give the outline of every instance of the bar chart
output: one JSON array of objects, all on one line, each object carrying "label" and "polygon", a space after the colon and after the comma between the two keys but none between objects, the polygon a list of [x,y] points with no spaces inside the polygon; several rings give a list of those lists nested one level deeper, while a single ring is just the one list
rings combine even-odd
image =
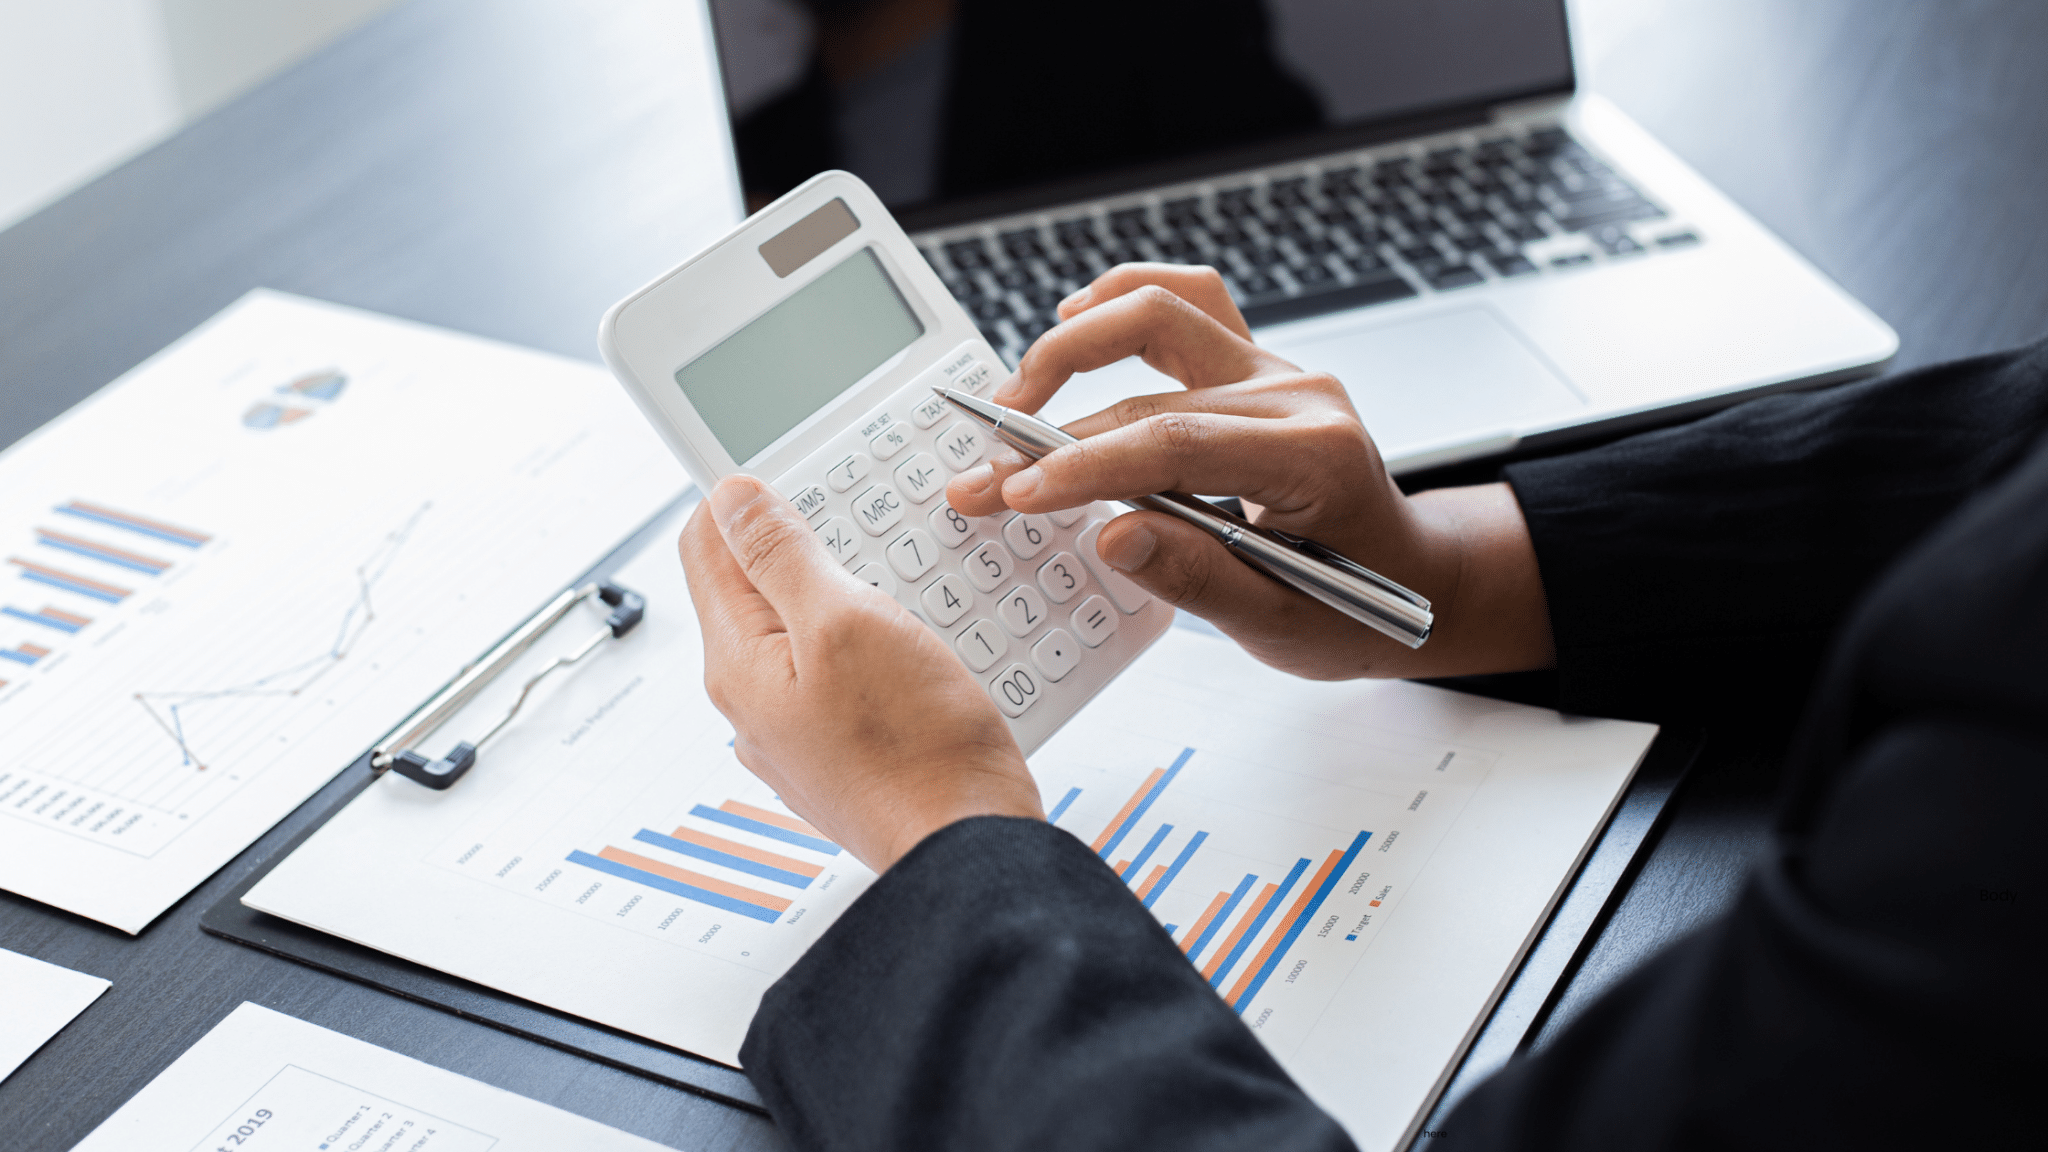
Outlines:
[{"label": "bar chart", "polygon": [[[94,622],[84,609],[123,604],[137,593],[130,583],[139,577],[156,578],[171,570],[177,562],[143,549],[171,546],[192,550],[204,548],[211,536],[95,503],[71,500],[47,509],[53,516],[80,522],[77,528],[34,527],[25,553],[7,558],[18,578],[43,591],[54,590],[71,598],[62,605],[46,603],[35,609],[0,602],[0,624],[19,622],[74,637]],[[0,650],[0,658],[31,667],[54,653],[48,646],[34,642]]]},{"label": "bar chart", "polygon": [[[792,899],[610,845],[594,855],[577,849],[568,855],[568,861],[702,904],[773,925],[792,906]],[[682,825],[665,834],[641,828],[633,840],[672,853],[800,890],[808,889],[824,870],[822,865]],[[716,808],[693,804],[689,815],[693,819],[736,829],[760,838],[792,844],[827,857],[839,855],[841,850],[800,819],[728,798]]]}]

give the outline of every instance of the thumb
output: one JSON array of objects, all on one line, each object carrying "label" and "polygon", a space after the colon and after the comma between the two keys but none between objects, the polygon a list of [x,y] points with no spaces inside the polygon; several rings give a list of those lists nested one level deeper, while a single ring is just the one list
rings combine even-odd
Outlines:
[{"label": "thumb", "polygon": [[857,589],[861,586],[814,536],[809,525],[786,499],[755,477],[735,474],[724,478],[712,491],[708,499],[716,526],[747,578],[786,623],[808,616],[810,608],[827,601],[818,595],[826,587]]}]

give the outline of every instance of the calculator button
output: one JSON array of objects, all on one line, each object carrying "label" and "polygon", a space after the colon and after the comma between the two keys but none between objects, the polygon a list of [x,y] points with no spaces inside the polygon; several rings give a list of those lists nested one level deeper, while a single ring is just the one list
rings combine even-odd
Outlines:
[{"label": "calculator button", "polygon": [[874,586],[892,597],[896,596],[898,585],[896,579],[885,565],[871,561],[864,564],[853,573],[857,579]]},{"label": "calculator button", "polygon": [[1053,529],[1049,521],[1040,516],[1024,514],[1013,517],[1003,528],[1003,538],[1010,548],[1020,559],[1029,559],[1042,551],[1051,538]]},{"label": "calculator button", "polygon": [[1037,675],[1020,662],[1006,668],[989,685],[990,694],[1001,710],[1011,718],[1019,717],[1044,694]]},{"label": "calculator button", "polygon": [[974,672],[984,671],[1008,650],[1009,640],[992,620],[980,619],[972,623],[954,642],[962,658]]},{"label": "calculator button", "polygon": [[913,408],[913,421],[919,429],[928,429],[954,411],[949,402],[937,395],[930,395]]},{"label": "calculator button", "polygon": [[1096,647],[1118,630],[1118,616],[1112,605],[1102,596],[1094,595],[1087,598],[1073,614],[1071,618],[1074,633],[1089,647]]},{"label": "calculator button", "polygon": [[1081,561],[1072,552],[1060,552],[1040,566],[1037,573],[1038,584],[1054,603],[1065,603],[1085,586],[1087,577]]},{"label": "calculator button", "polygon": [[899,426],[894,426],[883,431],[871,440],[871,451],[876,459],[886,460],[892,457],[910,443],[910,430]]},{"label": "calculator button", "polygon": [[820,486],[814,484],[805,486],[790,499],[801,515],[809,519],[825,509],[828,499],[825,490]]},{"label": "calculator button", "polygon": [[923,503],[945,488],[945,478],[935,457],[928,453],[918,452],[895,470],[894,477],[897,487],[912,503]]},{"label": "calculator button", "polygon": [[925,574],[935,565],[939,550],[929,535],[922,530],[913,529],[890,544],[885,551],[891,566],[906,580],[913,580]]},{"label": "calculator button", "polygon": [[879,536],[893,528],[903,519],[906,506],[900,495],[888,485],[873,485],[863,491],[852,500],[853,515],[863,530],[870,536]]},{"label": "calculator button", "polygon": [[861,540],[855,533],[852,522],[845,516],[834,516],[816,529],[814,533],[832,555],[843,563],[850,561],[860,550]]},{"label": "calculator button", "polygon": [[1046,621],[1049,610],[1044,599],[1034,587],[1026,584],[1016,586],[1004,594],[997,606],[997,616],[1011,634],[1021,638],[1033,631]]},{"label": "calculator button", "polygon": [[868,474],[872,466],[872,459],[865,453],[856,452],[846,457],[832,467],[827,473],[827,482],[835,492],[845,492],[857,482]]},{"label": "calculator button", "polygon": [[1152,599],[1151,595],[1102,560],[1097,549],[1099,534],[1108,521],[1098,521],[1083,529],[1076,541],[1076,548],[1088,566],[1102,582],[1106,591],[1125,614],[1136,613]]},{"label": "calculator button", "polygon": [[950,373],[950,386],[970,393],[979,393],[996,379],[995,373],[987,363],[977,358],[972,360],[966,367],[954,373]]},{"label": "calculator button", "polygon": [[984,456],[986,440],[978,426],[965,421],[960,421],[948,427],[938,438],[941,458],[952,471],[961,471],[979,461]]},{"label": "calculator button", "polygon": [[1056,628],[1049,632],[1031,648],[1032,659],[1048,681],[1057,682],[1078,665],[1080,658],[1079,647],[1073,635],[1063,628]]},{"label": "calculator button", "polygon": [[974,522],[948,505],[942,505],[930,514],[928,521],[935,536],[947,548],[956,548],[974,533]]},{"label": "calculator button", "polygon": [[994,541],[987,541],[968,553],[963,561],[962,567],[964,572],[977,589],[985,593],[992,592],[1007,576],[1010,570],[1010,557],[1001,544]]},{"label": "calculator button", "polygon": [[1053,523],[1062,528],[1070,527],[1084,518],[1089,510],[1088,504],[1080,507],[1055,511],[1048,514]]},{"label": "calculator button", "polygon": [[944,627],[956,623],[972,606],[975,592],[960,577],[946,573],[922,591],[921,600],[928,615],[935,625]]}]

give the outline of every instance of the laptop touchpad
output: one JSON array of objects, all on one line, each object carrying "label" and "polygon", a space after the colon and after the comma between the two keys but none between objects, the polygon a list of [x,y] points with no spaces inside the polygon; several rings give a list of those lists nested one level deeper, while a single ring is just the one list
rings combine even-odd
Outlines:
[{"label": "laptop touchpad", "polygon": [[1585,401],[1510,323],[1486,306],[1474,306],[1387,324],[1334,331],[1324,328],[1299,339],[1283,334],[1254,334],[1258,341],[1307,370],[1329,372],[1344,384],[1383,453],[1390,458],[1491,433],[1516,429],[1584,406]]}]

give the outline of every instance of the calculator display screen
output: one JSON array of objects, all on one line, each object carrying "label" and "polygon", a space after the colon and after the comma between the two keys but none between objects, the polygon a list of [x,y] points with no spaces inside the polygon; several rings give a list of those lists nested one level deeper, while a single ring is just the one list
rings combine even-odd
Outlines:
[{"label": "calculator display screen", "polygon": [[863,248],[675,372],[675,381],[733,459],[743,464],[922,335],[924,327],[871,249]]}]

